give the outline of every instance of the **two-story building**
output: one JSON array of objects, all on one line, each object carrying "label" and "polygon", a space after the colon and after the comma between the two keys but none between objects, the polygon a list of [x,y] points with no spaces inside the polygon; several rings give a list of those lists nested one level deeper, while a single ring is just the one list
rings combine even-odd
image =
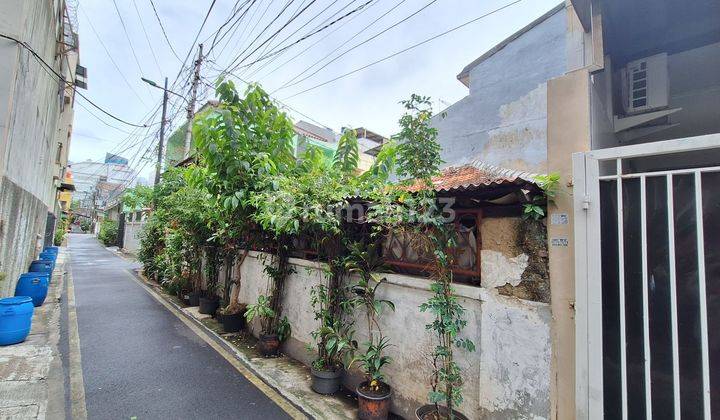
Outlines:
[{"label": "two-story building", "polygon": [[[433,118],[449,174],[465,166],[523,171],[537,174],[558,173],[561,181],[554,201],[548,205],[547,224],[550,296],[547,340],[551,349],[548,378],[540,378],[510,354],[501,373],[517,383],[479,399],[489,418],[540,416],[553,419],[682,417],[707,419],[720,413],[720,325],[716,314],[720,309],[720,249],[715,242],[720,226],[720,27],[720,2],[667,0],[567,0],[476,59],[462,70],[457,79],[468,87],[468,95]],[[523,326],[507,323],[503,340],[521,342]],[[544,371],[545,358],[536,357],[537,370]]]}]

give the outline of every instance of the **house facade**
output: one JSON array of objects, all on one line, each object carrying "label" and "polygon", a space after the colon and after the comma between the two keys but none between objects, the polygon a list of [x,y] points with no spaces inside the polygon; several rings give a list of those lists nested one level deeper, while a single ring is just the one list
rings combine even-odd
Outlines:
[{"label": "house facade", "polygon": [[[720,225],[719,185],[720,141],[720,5],[716,2],[585,0],[567,0],[466,66],[457,78],[468,87],[468,95],[433,118],[447,167],[490,165],[539,174],[557,173],[561,178],[554,202],[548,205],[547,232],[550,295],[547,339],[550,344],[547,413],[540,416],[563,419],[584,418],[651,418],[658,413],[693,418],[709,418],[720,411],[719,338],[715,313],[720,309],[720,261],[714,233]],[[526,334],[520,326],[506,325],[510,336]]]},{"label": "house facade", "polygon": [[76,20],[64,1],[30,1],[10,0],[0,4],[0,33],[4,34],[0,41],[0,277],[0,296],[12,295],[18,275],[25,271],[43,245],[51,245],[55,224],[62,211],[58,201],[58,193],[73,187],[64,181],[72,129],[75,89],[85,87],[85,69],[79,65],[79,51]]}]

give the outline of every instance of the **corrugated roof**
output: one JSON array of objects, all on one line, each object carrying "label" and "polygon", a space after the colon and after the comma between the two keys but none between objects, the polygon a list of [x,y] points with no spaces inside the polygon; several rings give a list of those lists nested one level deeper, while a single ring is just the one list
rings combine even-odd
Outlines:
[{"label": "corrugated roof", "polygon": [[[432,178],[433,185],[436,192],[449,192],[472,191],[485,189],[490,187],[506,185],[520,185],[535,184],[534,180],[535,174],[503,168],[488,164],[479,160],[476,160],[468,164],[460,166],[449,167],[443,170],[440,175]],[[418,191],[424,188],[421,182],[417,182],[410,187],[408,191]]]}]

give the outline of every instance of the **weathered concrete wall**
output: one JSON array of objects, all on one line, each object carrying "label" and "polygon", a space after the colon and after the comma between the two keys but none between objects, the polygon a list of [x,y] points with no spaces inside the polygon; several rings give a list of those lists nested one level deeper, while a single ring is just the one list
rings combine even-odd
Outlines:
[{"label": "weathered concrete wall", "polygon": [[[500,295],[496,289],[456,285],[456,292],[467,311],[466,316],[468,323],[464,335],[475,342],[478,351],[471,353],[457,350],[457,360],[463,371],[465,400],[460,409],[470,418],[548,418],[550,413],[549,391],[550,381],[550,311],[548,305]],[[396,306],[396,312],[385,312],[381,319],[382,330],[393,341],[388,353],[394,360],[386,371],[388,381],[394,388],[393,411],[407,418],[413,418],[415,408],[427,402],[428,380],[431,370],[428,355],[433,347],[432,336],[425,330],[425,324],[431,321],[430,315],[419,311],[418,307],[431,296],[429,279],[404,275],[386,274],[387,282],[378,289],[379,298],[392,300]],[[314,346],[310,332],[317,327],[310,304],[310,289],[324,281],[320,264],[300,259],[290,259],[295,271],[286,281],[283,302],[284,313],[292,323],[292,336],[284,345],[284,352],[308,365],[313,359],[313,354],[307,351],[307,345]],[[267,293],[268,279],[263,272],[264,264],[272,262],[267,254],[251,252],[240,269],[242,284],[239,300],[244,303],[255,302],[259,294]],[[356,316],[356,338],[360,343],[366,340],[364,315],[359,312]],[[346,385],[352,390],[361,378],[357,371],[346,378]],[[486,279],[489,284],[499,283],[493,279]],[[258,325],[254,324],[254,331],[258,333]]]},{"label": "weathered concrete wall", "polygon": [[432,122],[439,132],[438,140],[442,147],[442,157],[447,166],[463,164],[475,158],[494,165],[531,172],[547,172],[547,81],[564,73],[566,69],[565,39],[566,21],[564,8],[548,18],[504,47],[471,70],[469,76],[470,94],[434,117]]},{"label": "weathered concrete wall", "polygon": [[[63,115],[63,85],[30,52],[13,41],[2,39],[0,43],[0,175],[2,182],[0,189],[0,226],[0,271],[7,277],[0,288],[0,296],[12,294],[18,274],[25,270],[37,251],[37,235],[44,233],[48,213],[56,210],[56,190],[53,177],[61,178],[56,161],[59,140],[67,142],[68,128],[59,124],[70,124],[73,115]],[[67,74],[69,64],[66,57],[57,54],[56,34],[59,30],[58,19],[60,2],[9,0],[0,2],[0,32],[25,42],[58,73]],[[70,107],[64,107],[70,113]]]},{"label": "weathered concrete wall", "polygon": [[41,250],[42,239],[40,227],[44,226],[47,216],[47,207],[43,202],[4,176],[0,182],[0,297],[10,296],[14,294],[15,285],[20,274],[27,271],[29,263]]},{"label": "weathered concrete wall", "polygon": [[140,247],[140,240],[142,232],[143,227],[146,223],[143,221],[125,221],[125,229],[123,237],[123,249],[128,252],[135,254],[137,253]]}]

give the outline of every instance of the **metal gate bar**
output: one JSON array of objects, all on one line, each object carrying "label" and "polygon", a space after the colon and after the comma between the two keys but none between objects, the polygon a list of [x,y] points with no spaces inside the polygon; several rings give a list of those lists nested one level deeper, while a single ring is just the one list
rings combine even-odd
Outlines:
[{"label": "metal gate bar", "polygon": [[666,175],[667,195],[668,233],[669,276],[670,284],[670,294],[671,302],[670,306],[671,314],[671,329],[672,351],[673,385],[673,393],[674,419],[680,419],[680,390],[678,328],[677,301],[676,271],[675,250],[675,232],[674,207],[673,174]]},{"label": "metal gate bar", "polygon": [[[702,410],[704,419],[711,419],[711,410],[709,350],[702,178],[703,173],[720,172],[720,166],[622,174],[623,159],[720,148],[720,134],[578,153],[573,158],[575,184],[576,292],[576,361],[576,412],[578,419],[603,418],[603,372],[602,323],[601,288],[597,286],[602,282],[601,267],[597,260],[600,242],[599,183],[604,180],[615,182],[617,195],[618,285],[621,409],[623,420],[628,419],[627,324],[626,318],[624,220],[623,179],[640,179],[640,225],[642,270],[643,362],[646,418],[652,418],[652,383],[648,272],[647,177],[664,178],[666,187],[668,275],[669,281],[673,417],[679,419],[681,414],[679,335],[676,247],[675,240],[674,176],[684,174],[694,176],[694,197],[697,250],[697,277],[702,379]],[[617,172],[613,175],[599,175],[599,162],[615,161]]]},{"label": "metal gate bar", "polygon": [[701,349],[702,361],[703,399],[704,419],[710,419],[711,414],[710,409],[710,390],[708,337],[707,316],[706,291],[706,276],[705,267],[704,236],[703,211],[702,202],[702,191],[701,170],[695,171],[695,198],[697,234],[698,274],[700,309]]}]

